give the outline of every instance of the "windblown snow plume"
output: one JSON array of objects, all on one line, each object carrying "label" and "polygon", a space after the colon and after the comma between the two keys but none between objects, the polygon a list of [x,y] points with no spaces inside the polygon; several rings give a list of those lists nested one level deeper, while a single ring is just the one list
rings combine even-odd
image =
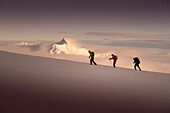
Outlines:
[{"label": "windblown snow plume", "polygon": [[75,39],[69,38],[65,38],[61,40],[61,41],[54,44],[53,45],[52,49],[50,51],[51,54],[59,54],[63,53],[68,54],[79,55],[83,55],[87,56],[88,54],[88,50],[84,48],[82,48],[80,43],[78,43]]}]

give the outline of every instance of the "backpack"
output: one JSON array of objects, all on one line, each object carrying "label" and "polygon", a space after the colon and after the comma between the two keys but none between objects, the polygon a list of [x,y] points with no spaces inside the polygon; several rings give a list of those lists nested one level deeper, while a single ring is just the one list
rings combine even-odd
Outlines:
[{"label": "backpack", "polygon": [[93,57],[95,55],[93,51],[92,53]]},{"label": "backpack", "polygon": [[135,63],[140,64],[140,61],[138,57],[135,57],[134,60]]},{"label": "backpack", "polygon": [[118,60],[118,56],[115,55],[116,59],[117,60]]}]

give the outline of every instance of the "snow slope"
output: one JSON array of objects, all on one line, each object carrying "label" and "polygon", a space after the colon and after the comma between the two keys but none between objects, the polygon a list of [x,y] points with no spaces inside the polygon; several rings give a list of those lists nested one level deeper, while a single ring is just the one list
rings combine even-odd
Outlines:
[{"label": "snow slope", "polygon": [[88,50],[94,51],[95,53],[95,60],[98,64],[107,65],[109,66],[113,64],[108,60],[111,55],[112,54],[116,54],[118,57],[118,62],[116,63],[118,67],[123,67],[132,69],[133,67],[133,63],[132,59],[136,56],[140,58],[141,62],[140,66],[141,66],[142,70],[158,72],[166,73],[170,73],[169,67],[170,61],[170,50],[168,49],[152,48],[145,48],[125,47],[117,46],[97,45],[93,45],[83,44],[73,38],[63,38],[62,40],[57,42],[51,41],[0,41],[0,50],[17,53],[31,55],[36,56],[40,56],[52,58],[69,60],[83,62],[89,62],[88,55],[89,57]]},{"label": "snow slope", "polygon": [[1,113],[170,113],[170,74],[167,74],[141,71],[136,71],[128,69],[118,68],[114,69],[111,67],[98,65],[98,66],[91,65],[84,63],[63,60],[48,58],[25,55],[17,54],[1,51],[0,52],[0,92]]}]

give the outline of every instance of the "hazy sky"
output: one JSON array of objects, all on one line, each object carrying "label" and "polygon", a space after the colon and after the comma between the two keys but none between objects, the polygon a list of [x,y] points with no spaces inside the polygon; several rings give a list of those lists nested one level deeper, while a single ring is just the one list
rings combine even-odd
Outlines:
[{"label": "hazy sky", "polygon": [[170,28],[170,0],[0,0],[0,40],[9,39],[38,40],[50,39],[54,39],[61,36],[68,36],[75,37],[84,32],[102,32],[125,33],[153,34],[169,34]]}]

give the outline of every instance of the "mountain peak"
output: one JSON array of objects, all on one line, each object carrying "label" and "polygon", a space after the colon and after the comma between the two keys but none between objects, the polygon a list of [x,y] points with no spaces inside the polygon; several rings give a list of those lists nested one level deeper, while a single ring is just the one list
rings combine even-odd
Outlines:
[{"label": "mountain peak", "polygon": [[84,48],[83,48],[80,46],[78,45],[80,45],[75,39],[71,38],[63,38],[61,41],[56,43],[51,46],[53,46],[51,50],[50,51],[51,54],[58,54],[63,53],[68,54],[79,55],[83,55],[87,56],[88,54],[88,50]]},{"label": "mountain peak", "polygon": [[67,44],[66,39],[64,37],[61,41],[56,43],[57,44],[62,45],[63,44]]}]

